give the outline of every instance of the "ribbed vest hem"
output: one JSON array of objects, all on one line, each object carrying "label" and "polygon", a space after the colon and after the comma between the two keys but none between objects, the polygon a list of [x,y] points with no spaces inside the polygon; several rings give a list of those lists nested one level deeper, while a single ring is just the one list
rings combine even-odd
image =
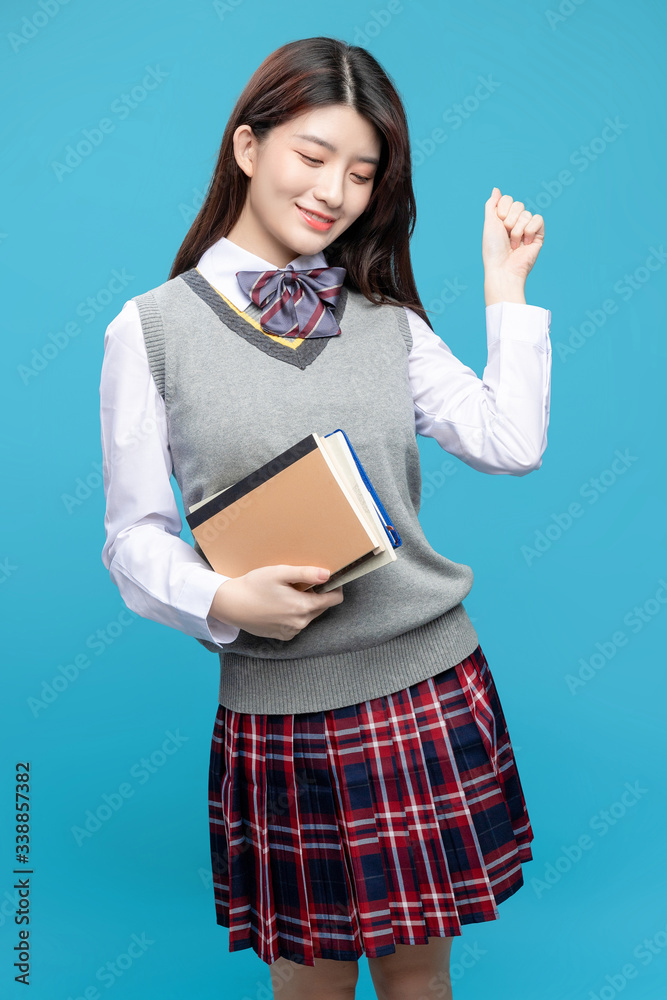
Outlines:
[{"label": "ribbed vest hem", "polygon": [[290,714],[326,710],[359,703],[371,698],[389,694],[419,682],[459,663],[473,652],[479,644],[478,636],[463,606],[459,604],[441,616],[378,645],[334,654],[314,655],[289,659],[268,659],[240,654],[232,651],[220,651],[219,704],[238,712],[268,714]]}]

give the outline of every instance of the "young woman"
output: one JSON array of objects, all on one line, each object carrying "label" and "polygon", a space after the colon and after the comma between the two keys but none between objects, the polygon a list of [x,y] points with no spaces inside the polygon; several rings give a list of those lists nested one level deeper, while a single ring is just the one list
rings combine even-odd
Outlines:
[{"label": "young woman", "polygon": [[[444,449],[483,473],[523,475],[539,467],[546,443],[550,396],[550,312],[525,302],[524,284],[543,243],[544,221],[495,187],[486,202],[482,243],[489,356],[482,380],[458,360],[432,329],[413,280],[409,248],[415,218],[406,117],[397,90],[370,52],[332,37],[294,40],[270,54],[251,77],[228,121],[208,194],[163,284],[129,300],[107,329],[100,391],[106,501],[104,563],[130,609],[192,636],[220,657],[220,689],[211,745],[209,780],[210,835],[217,923],[229,928],[229,951],[251,948],[270,966],[275,995],[284,999],[352,996],[362,953],[367,956],[378,998],[449,997],[449,948],[463,925],[498,918],[497,905],[520,888],[533,834],[501,704],[475,630],[461,603],[472,587],[472,571],[433,550],[418,521],[421,484],[417,433],[435,438]],[[266,565],[238,577],[221,576],[185,539],[169,475],[174,472],[186,510],[205,497],[227,487],[313,431],[322,434],[344,428],[402,539],[396,561],[326,593],[308,589],[329,575],[318,566]],[[276,532],[283,517],[318,518],[317,509],[276,510]]]}]

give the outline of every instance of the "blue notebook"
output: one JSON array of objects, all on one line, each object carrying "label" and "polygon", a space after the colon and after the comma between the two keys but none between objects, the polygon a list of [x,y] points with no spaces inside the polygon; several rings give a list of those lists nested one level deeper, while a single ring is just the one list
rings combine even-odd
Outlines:
[{"label": "blue notebook", "polygon": [[323,436],[328,438],[333,434],[339,432],[343,434],[354,459],[363,481],[370,493],[379,517],[394,548],[400,546],[402,542],[399,534],[388,515],[362,465],[345,431],[339,428],[337,430]]}]

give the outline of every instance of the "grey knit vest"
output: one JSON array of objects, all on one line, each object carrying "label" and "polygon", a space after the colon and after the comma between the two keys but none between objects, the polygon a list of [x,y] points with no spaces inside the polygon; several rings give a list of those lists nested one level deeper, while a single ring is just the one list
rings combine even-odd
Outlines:
[{"label": "grey knit vest", "polygon": [[[259,309],[252,302],[244,313],[236,309],[194,268],[136,297],[152,376],[165,403],[174,472],[187,514],[189,506],[239,480],[313,431],[322,435],[343,428],[402,539],[395,561],[343,585],[343,602],[326,609],[290,641],[260,637],[241,629],[236,640],[221,649],[203,638],[196,641],[220,655],[219,704],[239,712],[293,714],[347,706],[402,689],[456,665],[476,648],[479,638],[461,602],[471,590],[473,575],[469,566],[450,561],[431,547],[419,522],[421,471],[408,369],[411,334],[404,307],[373,304],[359,292],[344,285],[334,311],[342,334],[305,340],[294,348],[264,333],[258,326]],[[317,511],[303,510],[299,517],[317,517]],[[205,558],[196,540],[194,549]]]}]

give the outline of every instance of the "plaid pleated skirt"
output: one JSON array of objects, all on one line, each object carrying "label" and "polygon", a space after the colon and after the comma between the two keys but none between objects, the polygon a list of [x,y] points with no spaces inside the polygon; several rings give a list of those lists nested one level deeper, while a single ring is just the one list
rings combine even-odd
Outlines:
[{"label": "plaid pleated skirt", "polygon": [[426,944],[429,938],[462,934],[462,925],[498,918],[497,906],[523,886],[522,864],[532,859],[533,834],[503,710],[485,657],[480,646],[459,664],[400,691],[341,708],[290,715],[241,713],[218,705],[211,745],[209,777],[209,825],[216,923],[229,928],[229,952],[251,948],[269,965],[280,956],[312,967],[315,958],[347,960],[391,954],[397,943]]}]

